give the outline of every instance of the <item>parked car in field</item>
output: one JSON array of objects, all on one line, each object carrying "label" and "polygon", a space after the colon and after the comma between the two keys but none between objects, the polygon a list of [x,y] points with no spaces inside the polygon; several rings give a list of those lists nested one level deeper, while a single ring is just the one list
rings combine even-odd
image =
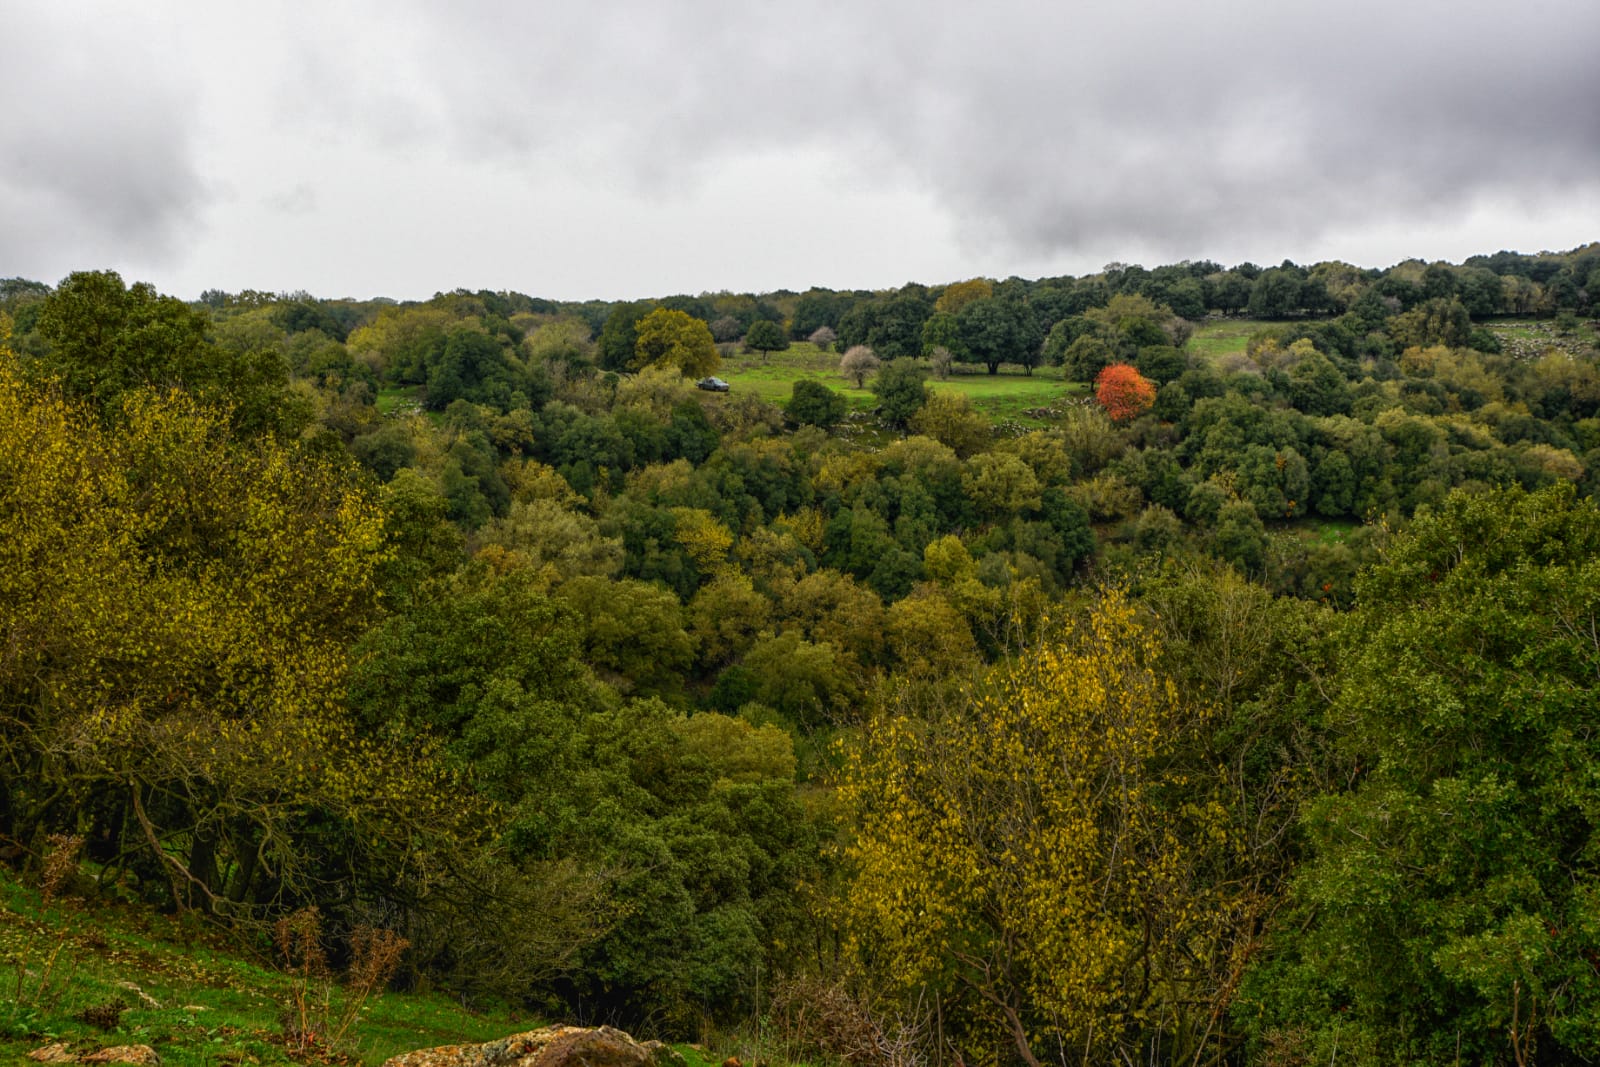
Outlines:
[{"label": "parked car in field", "polygon": [[704,390],[720,392],[727,392],[731,388],[729,383],[717,377],[705,377],[696,382],[697,387]]}]

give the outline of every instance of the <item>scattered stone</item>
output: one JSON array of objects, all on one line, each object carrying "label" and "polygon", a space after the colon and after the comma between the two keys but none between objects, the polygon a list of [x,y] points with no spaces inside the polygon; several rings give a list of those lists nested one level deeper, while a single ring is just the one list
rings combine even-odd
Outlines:
[{"label": "scattered stone", "polygon": [[75,1058],[70,1051],[70,1046],[63,1042],[58,1042],[34,1050],[27,1053],[27,1058],[36,1062],[49,1063],[69,1063],[76,1062]]},{"label": "scattered stone", "polygon": [[609,1027],[595,1029],[567,1026],[553,1026],[510,1036],[486,1044],[445,1046],[402,1054],[387,1060],[383,1067],[685,1067],[685,1061],[675,1050],[657,1041],[637,1042],[628,1034]]},{"label": "scattered stone", "polygon": [[136,984],[126,981],[120,981],[115,983],[117,987],[134,993],[145,1008],[152,1010],[161,1010],[161,1004],[146,993]]},{"label": "scattered stone", "polygon": [[149,1067],[155,1067],[161,1063],[160,1058],[149,1045],[128,1045],[111,1047],[82,1057],[77,1061],[84,1064],[122,1064],[145,1065]]}]

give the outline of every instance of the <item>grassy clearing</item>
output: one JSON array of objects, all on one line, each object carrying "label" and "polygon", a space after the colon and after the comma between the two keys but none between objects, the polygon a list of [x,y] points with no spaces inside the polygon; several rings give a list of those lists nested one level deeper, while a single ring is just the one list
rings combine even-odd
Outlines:
[{"label": "grassy clearing", "polygon": [[1250,336],[1263,328],[1268,324],[1255,320],[1228,318],[1210,318],[1198,324],[1188,344],[1188,350],[1193,354],[1211,361],[1232,353],[1244,353]]},{"label": "grassy clearing", "polygon": [[[250,958],[244,949],[198,923],[177,921],[143,909],[68,898],[46,904],[36,890],[19,885],[9,871],[0,868],[0,1063],[25,1063],[27,1052],[62,1040],[78,1055],[117,1045],[150,1045],[168,1067],[221,1067],[236,1064],[340,1063],[377,1065],[400,1052],[446,1044],[483,1042],[540,1026],[540,1022],[503,1012],[471,1013],[443,995],[386,994],[370,996],[361,1004],[341,1043],[297,1055],[286,1045],[284,1023],[297,989],[294,978]],[[314,980],[306,988],[317,1006],[312,1019],[323,1016],[322,997],[329,997],[326,1015],[337,1021],[349,1004],[349,990]],[[691,1067],[703,1067],[707,1059],[684,1047]]]},{"label": "grassy clearing", "polygon": [[[1498,336],[1507,353],[1520,358],[1536,358],[1549,352],[1561,352],[1573,356],[1593,356],[1595,348],[1600,348],[1600,333],[1590,321],[1579,321],[1575,328],[1565,332],[1558,328],[1554,319],[1502,318],[1487,320],[1481,324]],[[1258,320],[1231,318],[1210,318],[1198,324],[1188,344],[1189,352],[1212,361],[1233,353],[1244,353],[1251,335],[1275,324]]]},{"label": "grassy clearing", "polygon": [[1537,320],[1504,318],[1488,321],[1484,324],[1500,341],[1505,353],[1519,359],[1536,359],[1552,353],[1564,354],[1575,358],[1594,358],[1600,346],[1600,333],[1590,321],[1579,321],[1572,329],[1562,330],[1555,319],[1541,319]]},{"label": "grassy clearing", "polygon": [[1302,540],[1328,545],[1344,543],[1353,532],[1361,528],[1362,524],[1351,520],[1334,520],[1322,518],[1300,520],[1292,527]]},{"label": "grassy clearing", "polygon": [[757,354],[741,354],[725,360],[717,373],[739,391],[754,394],[767,401],[781,405],[789,400],[795,382],[802,380],[817,381],[843,395],[852,411],[870,410],[876,406],[876,399],[869,388],[856,388],[853,383],[840,377],[837,369],[839,356],[830,350],[820,349],[807,342],[795,342],[788,350],[773,352],[764,358]]},{"label": "grassy clearing", "polygon": [[[758,355],[738,355],[725,360],[718,375],[731,383],[735,390],[752,393],[767,401],[782,405],[788,401],[795,382],[809,379],[820,383],[844,396],[852,411],[869,411],[878,405],[869,379],[864,389],[838,375],[838,354],[807,343],[795,343],[789,350],[772,353],[765,359]],[[1043,424],[1025,413],[1043,407],[1064,396],[1081,395],[1088,390],[1087,384],[1064,381],[1059,368],[1037,368],[1030,377],[1021,368],[1007,365],[996,376],[964,368],[943,381],[930,378],[928,384],[931,390],[967,394],[975,409],[987,415],[991,420]]]},{"label": "grassy clearing", "polygon": [[390,387],[380,390],[375,400],[375,405],[380,414],[389,415],[403,406],[416,407],[420,405],[420,388],[415,386],[407,387]]},{"label": "grassy clearing", "polygon": [[1547,332],[1549,324],[1535,320],[1513,319],[1498,319],[1485,322],[1487,328],[1504,338],[1516,338],[1533,341],[1541,339]]},{"label": "grassy clearing", "polygon": [[1040,420],[1027,413],[1032,410],[1043,408],[1064,397],[1085,395],[1090,389],[1089,384],[1063,380],[1059,368],[1038,368],[1031,377],[1020,373],[989,375],[953,375],[945,381],[930,381],[928,386],[935,391],[959,392],[966,394],[974,407],[996,421],[1007,420],[1029,424],[1043,424],[1046,420]]}]

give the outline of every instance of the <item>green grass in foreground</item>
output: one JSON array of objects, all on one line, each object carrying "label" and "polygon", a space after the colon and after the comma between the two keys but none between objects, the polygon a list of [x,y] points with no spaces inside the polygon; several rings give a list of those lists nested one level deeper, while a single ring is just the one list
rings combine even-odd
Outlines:
[{"label": "green grass in foreground", "polygon": [[[69,1042],[77,1054],[117,1045],[150,1045],[168,1067],[221,1067],[228,1064],[342,1063],[375,1065],[400,1052],[446,1044],[483,1042],[539,1026],[539,1022],[505,1013],[470,1013],[443,995],[375,993],[358,1008],[342,1043],[294,1059],[285,1044],[283,1021],[296,989],[292,977],[250,959],[212,929],[195,922],[178,921],[144,909],[68,898],[46,904],[37,890],[20,885],[9,871],[0,867],[0,1063],[26,1063],[26,1053],[56,1041]],[[336,1021],[350,1003],[347,989],[312,981],[309,989],[316,997],[331,996],[329,1015]],[[82,1018],[97,1007],[116,1021],[102,1018],[103,1029]],[[692,1067],[706,1062],[686,1048]]]}]

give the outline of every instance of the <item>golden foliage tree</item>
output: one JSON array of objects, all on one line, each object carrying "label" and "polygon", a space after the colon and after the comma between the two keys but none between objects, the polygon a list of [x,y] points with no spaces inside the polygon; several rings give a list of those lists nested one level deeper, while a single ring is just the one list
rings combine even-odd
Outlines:
[{"label": "golden foliage tree", "polygon": [[348,645],[377,615],[375,571],[386,559],[385,515],[374,498],[344,469],[272,440],[240,440],[230,427],[228,411],[203,406],[182,393],[132,392],[111,426],[51,387],[26,384],[14,360],[0,350],[0,647],[0,780],[0,834],[27,840],[68,816],[90,833],[98,859],[168,883],[176,904],[224,910],[299,894],[359,863],[417,874],[424,823],[449,824],[448,781],[430,772],[427,753],[391,753],[357,734],[342,708]]},{"label": "golden foliage tree", "polygon": [[715,577],[728,571],[731,566],[729,554],[735,540],[734,534],[710,512],[702,508],[676,507],[670,509],[675,521],[674,538],[684,549],[703,576]]},{"label": "golden foliage tree", "polygon": [[1085,620],[1028,649],[953,701],[932,709],[889,705],[869,724],[848,768],[846,793],[859,817],[847,918],[861,951],[904,988],[932,987],[947,1001],[946,1019],[969,1056],[987,1062],[1016,1055],[1036,1066],[1046,1054],[1087,1062],[1117,1062],[1150,1032],[1166,1032],[1165,1055],[1205,1045],[1216,988],[1206,971],[1225,940],[1219,926],[1228,912],[1201,876],[1210,855],[1227,841],[1226,815],[1172,757],[1205,715],[1187,704],[1157,668],[1158,646],[1121,594],[1105,595]]},{"label": "golden foliage tree", "polygon": [[720,357],[708,325],[684,312],[666,308],[657,308],[638,321],[636,328],[635,352],[630,369],[641,370],[652,367],[676,369],[683,377],[698,377],[712,374],[720,367]]},{"label": "golden foliage tree", "polygon": [[757,589],[747,575],[738,571],[730,571],[715,578],[698,590],[688,606],[690,632],[697,645],[700,662],[708,667],[719,669],[749,649],[764,628],[769,626],[773,606],[769,599]]},{"label": "golden foliage tree", "polygon": [[932,394],[926,404],[910,418],[908,426],[912,432],[930,437],[948,446],[964,459],[981,451],[989,445],[994,435],[993,427],[985,416],[973,409],[968,396],[960,393],[941,392]]},{"label": "golden foliage tree", "polygon": [[970,280],[949,284],[935,303],[935,310],[941,312],[955,313],[965,306],[978,300],[993,296],[993,283],[986,278],[975,278]]}]

